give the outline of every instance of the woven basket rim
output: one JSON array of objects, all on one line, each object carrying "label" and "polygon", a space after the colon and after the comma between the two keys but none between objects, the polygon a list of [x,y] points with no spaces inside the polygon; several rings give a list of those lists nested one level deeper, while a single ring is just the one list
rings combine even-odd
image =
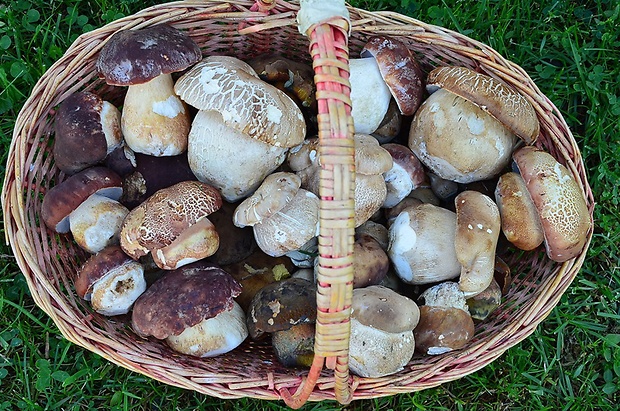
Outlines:
[{"label": "woven basket rim", "polygon": [[[31,132],[41,122],[46,121],[41,94],[53,96],[48,99],[57,104],[65,95],[86,85],[78,80],[72,87],[57,94],[59,81],[49,76],[61,68],[72,69],[68,61],[92,57],[101,46],[101,42],[88,42],[95,33],[111,33],[118,28],[140,27],[165,21],[174,24],[185,21],[190,16],[218,15],[224,12],[232,22],[247,18],[255,19],[250,24],[263,25],[263,32],[294,24],[294,13],[298,7],[296,2],[278,1],[277,13],[267,18],[263,14],[246,11],[254,1],[237,0],[229,2],[181,1],[153,6],[79,36],[62,57],[50,67],[37,83],[18,115],[8,156],[2,199],[6,239],[11,247],[36,304],[52,318],[64,337],[120,366],[169,384],[223,398],[253,397],[272,400],[281,398],[278,393],[282,387],[296,387],[302,379],[296,375],[280,380],[270,380],[270,375],[260,379],[238,380],[223,373],[219,376],[205,376],[202,380],[173,374],[154,363],[151,368],[128,355],[119,355],[113,343],[102,344],[83,324],[72,324],[68,314],[72,309],[62,294],[50,284],[38,261],[43,251],[33,244],[32,237],[38,235],[26,225],[32,217],[27,209],[24,193],[33,182],[27,178],[32,154],[28,150],[29,142],[38,137]],[[366,36],[377,33],[396,36],[415,36],[415,40],[450,47],[477,64],[477,69],[507,82],[521,91],[534,103],[556,158],[560,158],[579,183],[587,202],[591,220],[593,216],[594,201],[579,148],[559,109],[545,96],[522,68],[505,59],[490,47],[459,33],[392,12],[382,11],[374,12],[348,7],[352,17],[352,36],[362,33]],[[386,377],[373,379],[354,378],[354,399],[371,398],[430,388],[462,377],[480,369],[529,336],[551,311],[576,276],[585,259],[593,235],[590,231],[585,248],[577,258],[552,267],[537,287],[544,290],[528,301],[526,315],[512,323],[495,337],[477,342],[467,349],[430,359],[424,374],[412,376],[413,370]],[[333,399],[332,380],[328,373],[320,378],[318,387],[310,397],[311,401]],[[230,12],[228,6],[239,10],[236,14]],[[33,112],[39,116],[32,119]]]}]

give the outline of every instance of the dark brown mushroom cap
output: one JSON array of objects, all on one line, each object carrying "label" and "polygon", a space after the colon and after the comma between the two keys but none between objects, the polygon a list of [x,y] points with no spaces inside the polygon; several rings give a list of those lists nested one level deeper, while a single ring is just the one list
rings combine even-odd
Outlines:
[{"label": "dark brown mushroom cap", "polygon": [[160,75],[181,71],[199,61],[202,57],[200,48],[190,37],[181,31],[164,24],[160,24],[148,28],[120,31],[111,36],[101,50],[96,66],[100,75],[109,85],[126,86],[144,83]]},{"label": "dark brown mushroom cap", "polygon": [[415,343],[416,341],[415,350],[421,353],[434,355],[457,349],[463,348],[469,341],[473,337],[475,330],[474,322],[469,313],[457,308],[436,307],[424,305],[420,307],[420,320],[414,331]]},{"label": "dark brown mushroom cap", "polygon": [[[108,146],[102,123],[103,119],[102,114],[104,107],[104,102],[98,95],[88,92],[76,92],[67,97],[60,105],[56,114],[54,123],[55,137],[53,153],[56,166],[62,171],[68,174],[73,174],[104,160],[107,155]],[[115,131],[120,141],[120,125],[120,114],[116,118]]]},{"label": "dark brown mushroom cap", "polygon": [[222,312],[232,309],[234,299],[241,291],[241,286],[233,277],[217,266],[203,261],[199,261],[168,272],[144,292],[135,302],[132,315],[132,327],[137,334],[143,337],[152,336],[159,339],[163,339],[169,336],[181,334],[185,329],[193,326]]},{"label": "dark brown mushroom cap", "polygon": [[305,323],[312,323],[316,321],[316,298],[315,293],[316,289],[313,283],[300,278],[290,278],[266,285],[252,299],[246,321],[251,338],[256,340],[266,333],[271,333],[288,329],[295,325]]},{"label": "dark brown mushroom cap", "polygon": [[413,115],[421,103],[424,90],[423,74],[419,66],[411,52],[405,44],[393,38],[382,36],[371,37],[360,53],[361,57],[366,57],[371,54],[376,60],[383,78],[403,115]]},{"label": "dark brown mushroom cap", "polygon": [[122,191],[122,183],[121,178],[117,174],[105,167],[92,167],[73,175],[49,190],[44,197],[41,210],[41,218],[47,227],[59,233],[67,233],[70,229],[68,219],[68,215],[90,196],[95,193],[117,200],[120,196]]},{"label": "dark brown mushroom cap", "polygon": [[110,271],[127,263],[135,261],[124,253],[119,245],[112,245],[107,247],[98,253],[91,256],[82,266],[79,271],[78,276],[74,284],[76,293],[81,299],[91,292],[94,284]]},{"label": "dark brown mushroom cap", "polygon": [[521,94],[498,80],[465,67],[438,67],[430,72],[427,78],[427,88],[431,91],[438,88],[443,88],[471,102],[476,105],[499,121],[512,132],[529,144],[533,144],[537,138],[540,131],[539,122],[532,104]]}]

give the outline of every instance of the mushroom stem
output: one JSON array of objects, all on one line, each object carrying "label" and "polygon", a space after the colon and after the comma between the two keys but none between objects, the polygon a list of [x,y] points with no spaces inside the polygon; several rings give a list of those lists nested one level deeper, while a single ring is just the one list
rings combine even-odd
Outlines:
[{"label": "mushroom stem", "polygon": [[174,86],[171,74],[162,74],[147,82],[129,86],[124,102],[121,121],[121,126],[127,145],[135,152],[156,156],[171,156],[180,154],[186,150],[190,124],[189,114],[185,105],[174,92]]}]

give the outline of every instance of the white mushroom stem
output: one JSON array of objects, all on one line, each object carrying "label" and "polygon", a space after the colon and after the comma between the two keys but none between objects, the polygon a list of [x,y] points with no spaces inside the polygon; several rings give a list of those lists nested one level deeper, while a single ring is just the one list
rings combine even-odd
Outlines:
[{"label": "white mushroom stem", "polygon": [[183,153],[187,147],[187,138],[190,126],[189,114],[185,105],[174,92],[174,84],[170,74],[163,74],[145,83],[129,86],[125,97],[121,120],[121,125],[126,144],[135,152],[156,156],[173,156]]},{"label": "white mushroom stem", "polygon": [[369,134],[374,132],[380,125],[387,112],[390,100],[392,96],[388,87],[383,79],[376,61],[374,58],[350,59],[350,76],[351,90],[350,94],[352,102],[352,114],[355,132]]},{"label": "white mushroom stem", "polygon": [[157,266],[162,269],[172,270],[210,256],[216,252],[219,246],[219,236],[210,220],[203,218],[196,223],[185,230],[168,246],[153,250],[152,257]]},{"label": "white mushroom stem", "polygon": [[462,266],[459,287],[465,294],[467,298],[477,295],[489,286],[493,278],[495,262],[495,253],[501,227],[500,216],[497,205],[487,196],[475,191],[464,191],[455,198],[457,224],[455,246],[457,258]]},{"label": "white mushroom stem", "polygon": [[126,314],[129,310],[135,301],[146,289],[146,282],[144,278],[144,270],[140,263],[134,261],[130,261],[112,270],[99,280],[93,284],[92,292],[85,295],[84,299],[91,302],[93,309],[99,313],[108,316]]}]

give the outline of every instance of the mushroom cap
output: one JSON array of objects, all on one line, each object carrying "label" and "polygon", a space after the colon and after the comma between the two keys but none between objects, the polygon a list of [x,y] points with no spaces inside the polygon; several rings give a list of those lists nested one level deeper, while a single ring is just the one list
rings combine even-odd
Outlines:
[{"label": "mushroom cap", "polygon": [[70,231],[69,217],[70,213],[74,210],[91,195],[96,193],[113,199],[118,200],[122,193],[122,183],[121,178],[117,174],[105,167],[98,166],[83,170],[78,173],[73,175],[50,189],[45,195],[43,199],[41,211],[41,218],[47,227],[59,233],[66,233]]},{"label": "mushroom cap", "polygon": [[431,91],[441,88],[445,89],[471,102],[476,105],[499,121],[528,144],[533,144],[539,135],[540,127],[536,113],[531,103],[519,92],[492,77],[474,71],[465,67],[437,67],[429,73],[427,79],[427,87]]},{"label": "mushroom cap", "polygon": [[420,308],[420,321],[414,331],[416,343],[415,351],[430,355],[436,355],[462,348],[466,345],[473,336],[475,331],[473,320],[469,313],[457,308],[448,308],[423,305]]},{"label": "mushroom cap", "polygon": [[111,245],[96,254],[92,255],[82,266],[79,271],[76,279],[74,285],[76,293],[79,297],[89,301],[92,290],[93,284],[98,281],[109,272],[113,270],[135,261],[125,254],[118,245]]},{"label": "mushroom cap", "polygon": [[168,74],[184,70],[201,59],[201,51],[198,45],[186,34],[179,30],[165,24],[159,24],[151,27],[133,30],[120,30],[110,37],[101,50],[97,61],[96,69],[109,85],[124,86],[144,83],[162,74]]},{"label": "mushroom cap", "polygon": [[354,244],[353,263],[353,270],[354,274],[353,283],[353,288],[360,288],[380,283],[388,272],[389,266],[389,258],[379,243],[369,234],[363,234],[355,237],[357,237]]},{"label": "mushroom cap", "polygon": [[120,125],[120,113],[117,108],[102,99],[96,94],[84,91],[71,94],[61,103],[56,114],[54,123],[55,135],[53,153],[56,166],[62,171],[68,174],[73,174],[103,161],[111,150],[121,145],[122,137]]},{"label": "mushroom cap", "polygon": [[252,299],[247,317],[247,325],[251,339],[258,339],[265,333],[271,333],[288,329],[295,325],[305,323],[312,323],[316,321],[316,289],[314,284],[301,278],[290,278],[269,284],[258,291]]},{"label": "mushroom cap", "polygon": [[367,175],[375,175],[384,173],[391,169],[393,162],[391,154],[379,144],[375,138],[368,134],[357,133],[354,135],[355,153],[355,168],[356,173]]},{"label": "mushroom cap", "polygon": [[424,101],[414,116],[410,129],[408,145],[422,163],[441,178],[463,183],[489,179],[498,174],[508,165],[517,139],[514,134],[478,106],[444,89],[439,89]]},{"label": "mushroom cap", "polygon": [[221,207],[222,201],[219,192],[209,185],[196,181],[183,181],[172,186],[158,191],[129,213],[123,223],[120,236],[121,246],[126,253],[136,259],[154,250],[168,246],[184,231]]},{"label": "mushroom cap", "polygon": [[379,285],[372,285],[367,287],[354,289],[353,294],[351,310],[351,316],[364,325],[390,333],[399,333],[407,331],[412,331],[418,323],[419,319],[419,310],[417,304],[412,300],[386,287]]},{"label": "mushroom cap", "polygon": [[408,116],[414,114],[422,101],[424,90],[424,76],[418,64],[413,55],[405,44],[393,38],[385,36],[375,36],[370,38],[360,53],[361,57],[373,56],[376,60],[382,76],[396,102],[402,114]]},{"label": "mushroom cap", "polygon": [[539,214],[544,232],[547,255],[552,261],[563,262],[575,257],[583,250],[587,239],[587,235],[592,227],[592,220],[582,190],[566,167],[561,164],[548,153],[530,146],[526,146],[515,151],[513,157]]},{"label": "mushroom cap", "polygon": [[175,90],[182,100],[200,110],[212,110],[220,113],[225,124],[238,131],[273,146],[286,148],[295,146],[301,143],[305,137],[306,129],[304,118],[302,113],[293,100],[282,91],[258,78],[253,69],[240,60],[233,57],[211,56],[202,60],[176,81]]},{"label": "mushroom cap", "polygon": [[388,250],[388,254],[398,275],[404,282],[412,284],[426,284],[458,277],[461,269],[454,246],[456,229],[456,214],[449,210],[429,204],[419,204],[421,205],[406,208],[397,216],[389,227],[390,243]]},{"label": "mushroom cap", "polygon": [[296,174],[285,172],[276,172],[266,177],[262,183],[254,193],[239,204],[235,211],[233,218],[234,224],[239,227],[253,226],[270,217],[281,210],[293,200],[300,188],[301,184],[301,180]]},{"label": "mushroom cap", "polygon": [[149,287],[138,299],[134,304],[132,316],[132,326],[135,332],[142,337],[152,336],[159,339],[163,339],[173,335],[179,335],[186,329],[193,326],[222,312],[232,309],[235,297],[241,292],[241,286],[234,278],[217,266],[203,261],[198,261],[175,270],[169,271]]},{"label": "mushroom cap", "polygon": [[311,323],[302,323],[294,326],[287,330],[277,331],[272,334],[272,345],[274,352],[280,363],[288,367],[300,366],[309,367],[312,365],[314,354],[315,330],[315,324]]},{"label": "mushroom cap", "polygon": [[490,284],[486,289],[474,296],[467,299],[467,304],[470,314],[474,320],[484,321],[501,303],[502,291],[497,281],[492,280]]},{"label": "mushroom cap", "polygon": [[501,228],[507,240],[518,248],[527,251],[532,250],[539,246],[544,240],[544,235],[539,216],[523,179],[518,173],[510,172],[501,175],[496,185],[495,196],[496,201],[501,217]]},{"label": "mushroom cap", "polygon": [[448,308],[457,308],[462,310],[468,312],[465,293],[460,289],[458,283],[451,281],[445,281],[427,289],[420,295],[420,299],[424,300],[424,305],[428,306]]},{"label": "mushroom cap", "polygon": [[496,249],[501,227],[501,219],[497,205],[487,196],[476,191],[468,190],[460,193],[455,199],[457,224],[455,240],[455,246],[457,258],[462,266],[459,286],[468,296],[472,296],[486,289],[493,279]]},{"label": "mushroom cap", "polygon": [[221,312],[215,316],[204,320],[193,326],[185,329],[180,335],[171,335],[166,338],[167,344],[175,351],[185,354],[204,358],[207,357],[212,357],[229,352],[238,346],[246,339],[248,334],[245,322],[245,314],[239,304],[233,301],[232,308]]}]

